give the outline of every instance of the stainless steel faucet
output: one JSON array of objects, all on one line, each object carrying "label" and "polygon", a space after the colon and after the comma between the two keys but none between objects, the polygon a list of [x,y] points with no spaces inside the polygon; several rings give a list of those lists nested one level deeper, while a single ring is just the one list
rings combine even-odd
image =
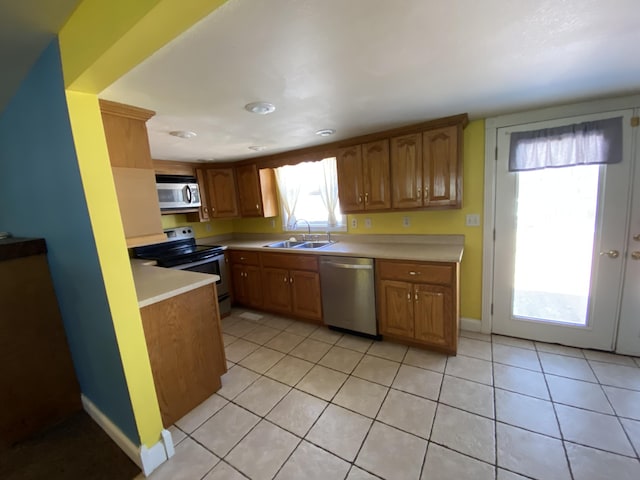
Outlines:
[{"label": "stainless steel faucet", "polygon": [[[304,222],[307,224],[308,230],[308,235],[311,236],[311,228],[310,224],[307,220],[303,219],[298,219],[294,222],[293,229],[295,230],[299,222]],[[303,233],[303,239],[306,239],[304,235]]]}]

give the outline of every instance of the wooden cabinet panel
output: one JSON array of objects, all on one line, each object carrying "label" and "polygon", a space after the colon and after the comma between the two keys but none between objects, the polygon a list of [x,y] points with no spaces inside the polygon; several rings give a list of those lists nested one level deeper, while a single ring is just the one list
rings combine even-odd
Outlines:
[{"label": "wooden cabinet panel", "polygon": [[365,206],[364,201],[365,190],[363,176],[362,147],[359,145],[349,147],[340,149],[336,158],[340,207],[342,212],[356,212],[364,210]]},{"label": "wooden cabinet panel", "polygon": [[290,272],[292,307],[293,314],[297,316],[319,321],[322,319],[322,306],[320,292],[320,278],[318,273],[306,271],[294,271]]},{"label": "wooden cabinet panel", "polygon": [[248,304],[248,295],[245,288],[244,277],[244,270],[245,266],[238,264],[232,264],[231,269],[231,283],[233,296],[233,300],[240,304]]},{"label": "wooden cabinet panel", "polygon": [[262,208],[261,193],[258,172],[256,165],[243,165],[236,168],[238,191],[239,207],[241,216],[245,217],[258,216],[263,216]]},{"label": "wooden cabinet panel", "polygon": [[285,269],[267,267],[262,269],[262,280],[264,291],[264,307],[269,310],[284,313],[292,312],[291,301],[290,284],[289,277],[290,279],[289,271]]},{"label": "wooden cabinet panel", "polygon": [[365,209],[372,210],[387,209],[391,208],[390,176],[390,163],[389,140],[381,140],[368,143],[362,145],[363,167],[363,174],[365,194]]},{"label": "wooden cabinet panel", "polygon": [[195,168],[194,172],[199,188],[201,203],[201,205],[197,213],[189,213],[187,216],[187,220],[195,222],[205,222],[210,221],[208,197],[206,191],[206,174],[203,168]]},{"label": "wooden cabinet panel", "polygon": [[226,362],[224,352],[220,347],[220,322],[215,290],[215,285],[208,285],[148,306],[141,309],[142,321],[156,390],[158,397],[163,424],[167,428],[209,397],[221,387],[220,377],[226,370]]},{"label": "wooden cabinet panel", "polygon": [[386,334],[410,338],[414,336],[414,314],[413,309],[412,286],[410,283],[391,280],[382,280],[380,283],[380,294],[379,294],[381,310],[380,315],[381,320],[380,329],[382,335]]},{"label": "wooden cabinet panel", "polygon": [[294,269],[299,270],[318,271],[318,260],[317,255],[300,255],[285,253],[261,253],[260,257],[262,267],[271,267],[287,269],[289,270]]},{"label": "wooden cabinet panel", "polygon": [[232,168],[214,168],[206,170],[207,184],[207,196],[209,200],[209,215],[213,218],[231,218],[238,217],[238,206],[236,196],[236,188],[234,172]]},{"label": "wooden cabinet panel", "polygon": [[113,167],[112,172],[119,206],[120,214],[127,242],[128,247],[166,241],[166,236],[163,231],[155,180],[155,172],[149,169]]},{"label": "wooden cabinet panel", "polygon": [[459,297],[458,288],[459,264],[453,263],[423,262],[408,262],[388,260],[377,260],[376,266],[378,301],[378,317],[382,334],[413,345],[430,347],[451,354],[456,355],[459,318]]},{"label": "wooden cabinet panel", "polygon": [[245,273],[246,297],[248,306],[259,308],[263,306],[263,294],[261,272],[260,268],[257,266],[245,266]]},{"label": "wooden cabinet panel", "polygon": [[460,206],[461,202],[460,189],[462,172],[459,164],[458,143],[458,126],[453,126],[428,131],[423,134],[424,164],[424,206]]},{"label": "wooden cabinet panel", "polygon": [[228,257],[231,263],[234,264],[259,265],[259,252],[254,251],[236,250],[227,250]]},{"label": "wooden cabinet panel", "polygon": [[452,297],[451,288],[438,286],[419,284],[415,284],[414,289],[415,311],[415,339],[431,344],[445,347],[451,344],[453,340],[452,335],[453,326]]},{"label": "wooden cabinet panel", "polygon": [[394,261],[385,261],[379,263],[379,274],[382,278],[405,281],[416,282],[426,282],[433,284],[445,285],[449,286],[454,282],[455,264],[443,263],[428,263],[422,262],[418,263],[414,263]]},{"label": "wooden cabinet panel", "polygon": [[391,165],[392,187],[392,207],[397,209],[412,208],[423,207],[422,190],[423,163],[422,158],[422,136],[418,133],[391,138]]},{"label": "wooden cabinet panel", "polygon": [[108,101],[100,100],[101,114],[110,161],[112,167],[138,168],[153,170],[153,168],[146,126],[146,121],[153,116],[155,112],[131,106]]}]

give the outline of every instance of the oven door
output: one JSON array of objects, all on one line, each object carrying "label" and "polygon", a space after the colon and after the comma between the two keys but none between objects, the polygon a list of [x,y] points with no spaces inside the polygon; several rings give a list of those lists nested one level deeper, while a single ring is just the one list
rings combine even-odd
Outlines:
[{"label": "oven door", "polygon": [[219,279],[216,283],[216,288],[218,296],[218,300],[220,311],[220,315],[224,316],[230,313],[231,306],[227,272],[224,253],[207,259],[190,263],[175,266],[171,268],[201,273],[218,275]]}]

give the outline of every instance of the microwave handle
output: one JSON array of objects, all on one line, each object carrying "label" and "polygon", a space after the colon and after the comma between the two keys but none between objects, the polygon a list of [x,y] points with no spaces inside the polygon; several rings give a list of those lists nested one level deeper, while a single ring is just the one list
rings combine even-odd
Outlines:
[{"label": "microwave handle", "polygon": [[187,203],[191,203],[192,201],[192,194],[191,189],[187,184],[186,189],[186,199]]}]

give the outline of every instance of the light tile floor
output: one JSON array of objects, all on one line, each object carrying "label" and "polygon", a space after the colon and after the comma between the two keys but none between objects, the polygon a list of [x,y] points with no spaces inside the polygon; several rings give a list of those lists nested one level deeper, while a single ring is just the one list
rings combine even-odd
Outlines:
[{"label": "light tile floor", "polygon": [[294,479],[398,479],[515,480],[524,478],[589,480],[593,479],[640,480],[640,359],[474,332],[461,332],[457,358],[390,343],[372,341],[272,315],[236,310],[222,322],[229,368],[220,391],[171,427],[177,454],[149,477],[153,480]]}]

